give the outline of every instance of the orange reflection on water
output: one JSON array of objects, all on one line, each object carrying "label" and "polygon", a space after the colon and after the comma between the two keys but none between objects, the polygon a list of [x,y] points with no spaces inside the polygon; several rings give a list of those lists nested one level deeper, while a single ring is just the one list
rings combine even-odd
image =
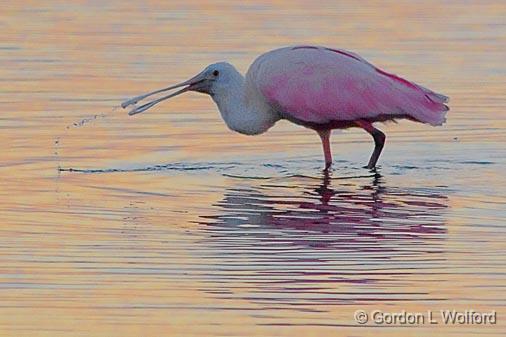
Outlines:
[{"label": "orange reflection on water", "polygon": [[[506,136],[504,70],[506,5],[496,1],[465,2],[439,1],[409,2],[388,1],[342,2],[275,1],[266,2],[204,1],[96,2],[11,2],[2,6],[0,61],[1,144],[0,183],[0,336],[124,336],[197,335],[278,336],[467,334],[499,336],[504,329],[504,199],[506,182],[503,173]],[[318,44],[354,50],[378,66],[452,97],[448,123],[439,129],[407,122],[379,126],[389,135],[378,176],[361,169],[373,148],[369,136],[357,130],[334,133],[333,142],[336,164],[331,177],[322,177],[319,138],[309,131],[282,121],[266,135],[247,137],[229,132],[208,96],[186,94],[133,118],[115,107],[127,97],[184,80],[212,62],[228,59],[243,72],[262,51],[293,44]],[[353,321],[354,310],[424,311],[444,309],[498,311],[498,324],[491,326],[460,326],[427,325],[403,328],[360,326]]]}]

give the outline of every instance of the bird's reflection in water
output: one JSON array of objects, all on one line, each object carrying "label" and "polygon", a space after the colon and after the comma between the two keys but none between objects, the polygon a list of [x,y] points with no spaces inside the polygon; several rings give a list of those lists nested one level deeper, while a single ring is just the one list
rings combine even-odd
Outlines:
[{"label": "bird's reflection in water", "polygon": [[[427,188],[415,187],[406,188],[386,186],[383,176],[374,173],[374,176],[348,179],[333,179],[326,174],[319,180],[297,177],[274,182],[261,183],[238,181],[238,185],[227,190],[222,200],[215,205],[216,214],[202,217],[201,225],[205,234],[206,258],[215,259],[216,267],[209,272],[209,282],[220,286],[204,289],[219,296],[238,296],[258,303],[297,306],[301,311],[304,303],[312,307],[318,302],[328,303],[390,298],[396,300],[430,299],[432,295],[409,284],[415,280],[426,282],[428,274],[436,283],[444,264],[444,243],[447,231],[444,222],[444,212],[447,207],[447,198],[440,187]],[[367,287],[372,285],[375,291]]]}]

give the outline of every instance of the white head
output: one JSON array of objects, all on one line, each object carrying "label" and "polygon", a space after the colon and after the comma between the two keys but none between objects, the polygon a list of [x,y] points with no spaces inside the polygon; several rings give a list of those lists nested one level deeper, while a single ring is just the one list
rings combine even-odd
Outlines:
[{"label": "white head", "polygon": [[132,98],[126,101],[121,104],[122,108],[126,107],[155,94],[181,87],[185,87],[176,92],[142,105],[130,111],[128,115],[133,115],[147,110],[160,102],[188,91],[194,91],[207,94],[214,98],[216,96],[224,96],[235,86],[240,86],[243,82],[243,76],[236,70],[234,66],[226,62],[220,62],[209,65],[200,73],[188,80],[172,86],[158,90]]},{"label": "white head", "polygon": [[135,103],[149,96],[177,88],[184,87],[180,90],[142,105],[130,111],[128,115],[133,115],[147,110],[160,102],[188,91],[194,91],[210,95],[217,105],[222,117],[229,128],[243,134],[253,135],[262,133],[268,130],[280,117],[255,91],[249,90],[244,78],[231,64],[224,62],[219,62],[208,66],[200,73],[188,80],[173,86],[158,90],[129,99],[120,105],[124,108]]}]

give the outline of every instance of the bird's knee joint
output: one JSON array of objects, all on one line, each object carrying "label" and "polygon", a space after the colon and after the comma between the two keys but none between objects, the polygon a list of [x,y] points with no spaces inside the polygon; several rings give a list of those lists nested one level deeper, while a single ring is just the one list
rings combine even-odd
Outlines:
[{"label": "bird's knee joint", "polygon": [[386,135],[381,131],[377,129],[375,129],[372,134],[376,142],[380,143],[384,143],[386,139]]}]

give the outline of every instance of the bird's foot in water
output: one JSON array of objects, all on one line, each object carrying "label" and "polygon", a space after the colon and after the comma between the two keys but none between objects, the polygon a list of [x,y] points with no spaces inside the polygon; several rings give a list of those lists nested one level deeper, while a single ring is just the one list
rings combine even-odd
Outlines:
[{"label": "bird's foot in water", "polygon": [[367,169],[372,173],[377,173],[378,169],[378,167],[377,166],[373,166],[368,165],[361,167]]},{"label": "bird's foot in water", "polygon": [[323,170],[324,173],[326,173],[330,172],[332,164],[332,162],[327,162],[326,161],[325,166]]}]

